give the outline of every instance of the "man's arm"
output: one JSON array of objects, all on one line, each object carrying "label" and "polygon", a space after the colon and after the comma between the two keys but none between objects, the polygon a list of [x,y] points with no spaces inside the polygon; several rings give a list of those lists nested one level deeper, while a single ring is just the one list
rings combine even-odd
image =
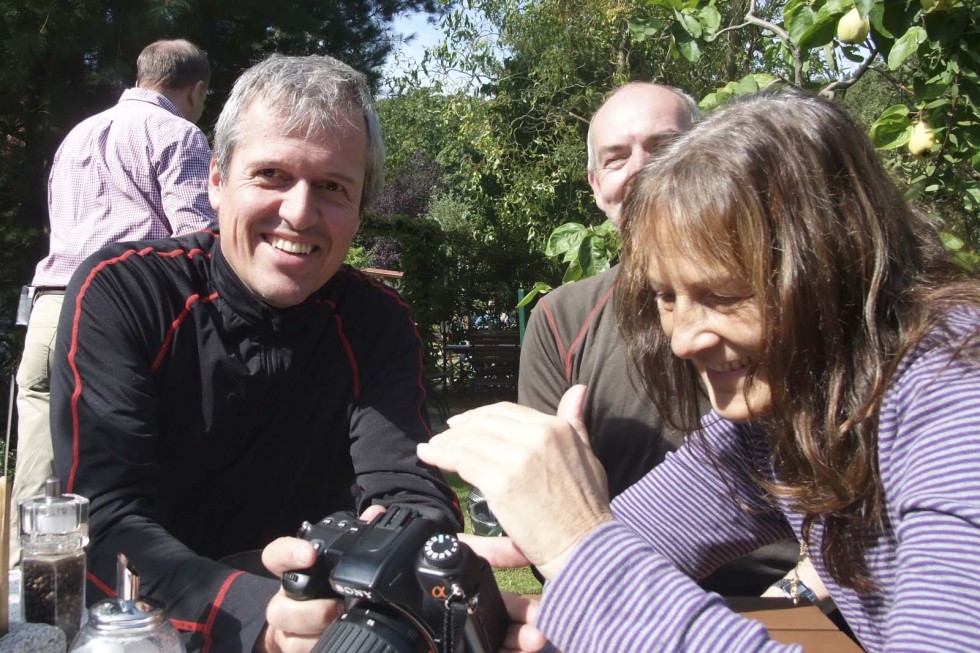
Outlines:
[{"label": "man's arm", "polygon": [[439,470],[421,462],[416,453],[416,445],[429,439],[431,433],[425,399],[422,340],[414,324],[408,305],[397,294],[360,273],[343,270],[339,274],[349,274],[353,291],[366,299],[354,316],[343,318],[354,349],[360,382],[351,421],[351,455],[356,476],[357,513],[374,503],[388,506],[393,503],[410,504],[452,533],[462,529],[463,523],[457,499]]},{"label": "man's arm", "polygon": [[217,217],[211,206],[207,191],[207,182],[211,151],[206,138],[202,131],[190,124],[182,131],[175,135],[174,142],[164,150],[156,166],[162,204],[174,236],[217,227]]},{"label": "man's arm", "polygon": [[166,305],[155,306],[166,318],[149,319],[135,293],[150,293],[134,263],[141,257],[117,244],[82,265],[70,283],[62,312],[52,379],[52,433],[56,471],[67,489],[90,499],[89,583],[87,593],[89,603],[112,594],[115,584],[115,558],[123,551],[141,574],[143,593],[164,602],[171,617],[192,651],[211,644],[211,650],[249,650],[264,624],[266,603],[279,587],[275,580],[241,572],[194,553],[158,522],[157,512],[161,495],[172,486],[172,480],[162,476],[158,463],[160,399],[150,371],[164,333],[156,322],[169,324]]}]

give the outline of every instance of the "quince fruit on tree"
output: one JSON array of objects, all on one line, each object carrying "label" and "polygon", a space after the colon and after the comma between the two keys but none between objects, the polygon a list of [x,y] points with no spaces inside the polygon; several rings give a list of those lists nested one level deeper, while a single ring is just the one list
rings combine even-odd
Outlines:
[{"label": "quince fruit on tree", "polygon": [[921,157],[928,155],[933,148],[938,144],[937,139],[926,122],[920,120],[914,124],[912,132],[908,144],[908,149],[913,155]]},{"label": "quince fruit on tree", "polygon": [[867,17],[862,18],[857,8],[855,7],[840,18],[837,28],[837,37],[842,43],[859,44],[864,42],[870,32],[870,22]]}]

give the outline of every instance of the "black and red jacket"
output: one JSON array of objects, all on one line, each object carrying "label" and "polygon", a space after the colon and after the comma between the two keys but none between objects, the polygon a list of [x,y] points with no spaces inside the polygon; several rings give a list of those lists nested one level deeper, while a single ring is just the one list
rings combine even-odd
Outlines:
[{"label": "black and red jacket", "polygon": [[190,650],[250,650],[265,621],[265,607],[279,581],[236,570],[217,561],[234,553],[260,549],[277,537],[294,534],[303,520],[315,521],[338,509],[359,511],[373,503],[409,502],[440,521],[448,531],[461,529],[456,499],[439,472],[416,459],[416,444],[430,437],[422,372],[422,343],[406,303],[392,290],[345,266],[322,288],[301,304],[281,311],[267,306],[244,287],[221,255],[218,234],[203,232],[173,239],[111,245],[88,259],[75,273],[65,296],[52,377],[51,414],[56,470],[66,490],[90,498],[89,604],[113,593],[117,553],[124,552],[140,573],[142,593],[162,601]]}]

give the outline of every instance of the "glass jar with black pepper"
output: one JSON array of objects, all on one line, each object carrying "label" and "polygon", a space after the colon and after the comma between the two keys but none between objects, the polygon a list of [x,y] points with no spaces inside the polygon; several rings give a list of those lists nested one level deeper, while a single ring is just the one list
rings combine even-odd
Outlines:
[{"label": "glass jar with black pepper", "polygon": [[75,494],[61,494],[59,481],[52,479],[46,483],[45,495],[22,500],[19,504],[21,530],[20,539],[22,549],[21,572],[21,602],[24,622],[45,623],[60,627],[65,633],[67,641],[71,642],[81,626],[85,603],[85,581],[86,565],[84,548],[87,543],[88,500]]}]

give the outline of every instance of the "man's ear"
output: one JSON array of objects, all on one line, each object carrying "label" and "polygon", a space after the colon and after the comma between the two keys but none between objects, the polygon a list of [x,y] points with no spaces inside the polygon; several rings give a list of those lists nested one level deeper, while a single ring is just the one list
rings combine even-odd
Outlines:
[{"label": "man's ear", "polygon": [[597,178],[594,172],[590,170],[588,173],[588,181],[593,193],[595,201],[598,205],[601,200],[600,191]]},{"label": "man's ear", "polygon": [[208,191],[209,199],[213,209],[217,213],[219,209],[222,186],[222,179],[220,170],[216,158],[212,156],[209,167],[208,182]]},{"label": "man's ear", "polygon": [[190,99],[192,106],[203,106],[207,96],[207,91],[205,83],[203,80],[198,80],[192,87],[190,93]]}]

